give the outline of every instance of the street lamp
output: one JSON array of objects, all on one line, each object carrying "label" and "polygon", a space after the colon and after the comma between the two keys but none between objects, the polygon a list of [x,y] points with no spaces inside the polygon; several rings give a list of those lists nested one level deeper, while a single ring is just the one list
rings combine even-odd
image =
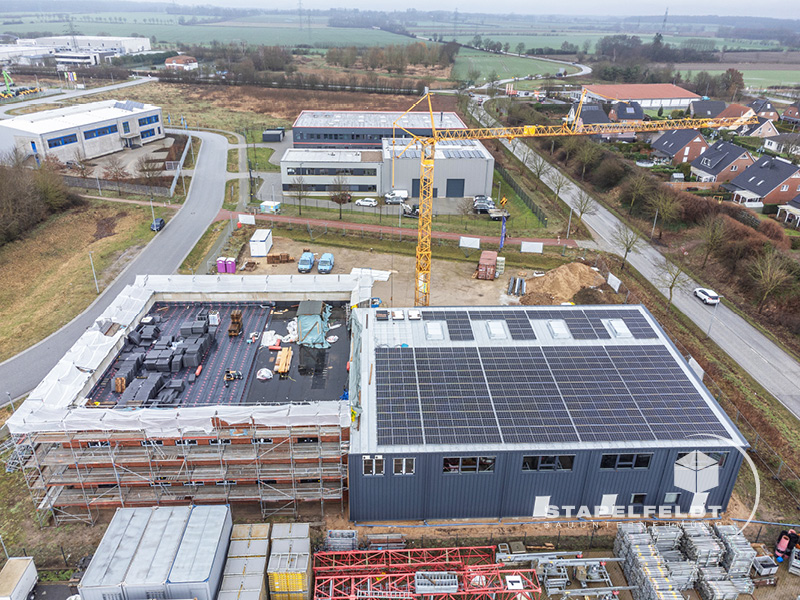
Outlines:
[{"label": "street lamp", "polygon": [[711,330],[715,320],[717,307],[718,307],[721,302],[723,298],[723,296],[719,296],[719,301],[714,306],[714,308],[712,312],[712,317],[707,332],[707,338],[711,338],[710,337]]},{"label": "street lamp", "polygon": [[152,223],[156,222],[155,221],[155,218],[153,204],[153,198],[151,194],[150,199],[150,204],[152,219]]},{"label": "street lamp", "polygon": [[94,267],[92,255],[93,253],[90,251],[89,253],[90,261],[94,279],[97,294],[99,294],[99,287],[96,275],[95,267]]},{"label": "street lamp", "polygon": [[11,394],[7,391],[6,393],[8,397],[8,401],[10,405],[12,408],[12,412],[15,412],[15,408]]}]

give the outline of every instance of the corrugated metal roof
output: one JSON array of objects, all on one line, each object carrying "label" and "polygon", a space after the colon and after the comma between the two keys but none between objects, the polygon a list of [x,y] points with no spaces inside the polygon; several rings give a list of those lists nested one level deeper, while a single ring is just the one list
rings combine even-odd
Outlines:
[{"label": "corrugated metal roof", "polygon": [[161,507],[154,509],[146,530],[141,540],[140,545],[133,558],[124,581],[124,585],[164,584],[167,579],[188,521],[191,513],[191,507]]},{"label": "corrugated metal roof", "polygon": [[216,553],[215,549],[221,544],[227,543],[226,534],[226,523],[230,518],[230,510],[228,506],[194,506],[192,511],[168,578],[169,583],[186,583],[206,581],[209,577]]}]

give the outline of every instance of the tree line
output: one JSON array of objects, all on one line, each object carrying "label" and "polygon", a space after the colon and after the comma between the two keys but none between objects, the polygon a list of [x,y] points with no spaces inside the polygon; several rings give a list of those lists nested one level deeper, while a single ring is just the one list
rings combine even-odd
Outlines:
[{"label": "tree line", "polygon": [[438,66],[446,67],[454,63],[460,47],[457,43],[452,42],[445,44],[433,44],[417,43],[405,45],[390,45],[382,47],[375,46],[364,48],[357,48],[353,46],[344,48],[330,48],[325,55],[327,64],[352,68],[359,60],[364,68],[370,70],[385,69],[391,72],[403,73],[409,65],[420,65],[426,67]]}]

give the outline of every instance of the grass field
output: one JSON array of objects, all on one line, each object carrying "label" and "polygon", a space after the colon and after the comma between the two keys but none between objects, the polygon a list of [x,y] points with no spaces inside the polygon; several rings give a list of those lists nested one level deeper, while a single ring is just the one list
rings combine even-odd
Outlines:
[{"label": "grass field", "polygon": [[[299,44],[318,45],[323,47],[334,46],[367,46],[412,43],[414,39],[378,30],[366,29],[330,28],[324,23],[312,21],[311,29],[304,21],[302,29],[297,26],[296,17],[281,15],[290,21],[270,19],[270,15],[261,16],[262,21],[234,20],[209,24],[181,25],[177,22],[180,15],[169,15],[162,13],[113,13],[114,17],[125,18],[127,22],[86,22],[81,19],[88,15],[74,14],[74,24],[77,32],[86,35],[97,35],[101,33],[112,35],[126,35],[137,34],[149,37],[155,36],[158,41],[168,43],[205,44],[215,41],[224,43],[243,42],[255,44],[293,46]],[[22,33],[33,31],[49,31],[56,35],[66,34],[67,22],[54,20],[41,20],[31,17],[24,17],[22,24],[3,25],[3,32]],[[166,23],[148,23],[143,20],[155,18]]]},{"label": "grass field", "polygon": [[[7,359],[42,339],[68,322],[87,307],[97,297],[88,252],[92,253],[101,290],[121,271],[128,262],[152,237],[150,207],[99,201],[87,201],[82,205],[55,216],[34,229],[23,239],[4,245],[0,251],[0,361]],[[156,207],[155,216],[169,219],[175,212]]]},{"label": "grass field", "polygon": [[[796,85],[800,84],[800,69],[794,70],[751,70],[743,68],[737,69],[742,72],[745,84],[750,87],[764,87],[782,85]],[[724,71],[709,70],[708,73],[712,75],[721,75]],[[697,71],[692,71],[693,75],[696,75]],[[682,75],[687,75],[684,71]]]},{"label": "grass field", "polygon": [[[481,73],[478,83],[482,83],[488,80],[490,74],[493,70],[501,79],[515,76],[520,77],[539,74],[554,74],[564,65],[539,60],[489,53],[467,48],[462,48],[457,56],[453,71],[453,77],[460,79],[467,79],[468,72],[472,69],[476,69]],[[578,68],[566,67],[569,72],[576,72]]]}]

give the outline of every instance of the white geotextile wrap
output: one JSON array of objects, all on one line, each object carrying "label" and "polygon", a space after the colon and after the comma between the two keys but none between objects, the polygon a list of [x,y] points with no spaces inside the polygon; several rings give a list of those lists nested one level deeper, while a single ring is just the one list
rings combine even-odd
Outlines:
[{"label": "white geotextile wrap", "polygon": [[357,277],[361,277],[370,278],[375,281],[388,281],[391,274],[390,271],[367,268],[352,268],[350,275]]},{"label": "white geotextile wrap", "polygon": [[[7,422],[11,433],[25,433],[35,431],[57,431],[78,429],[125,430],[145,429],[149,434],[174,435],[186,429],[206,432],[212,430],[212,418],[218,417],[229,423],[276,425],[304,425],[309,424],[349,426],[349,411],[332,402],[320,405],[263,407],[227,406],[197,407],[174,409],[111,409],[69,408],[85,404],[85,396],[114,357],[128,332],[146,312],[154,294],[231,294],[234,301],[236,294],[265,294],[265,300],[272,293],[304,298],[315,295],[349,297],[351,307],[370,300],[373,281],[389,276],[388,272],[363,269],[361,273],[346,275],[244,275],[240,276],[226,275],[140,275],[133,285],[126,286],[94,323],[45,377]],[[113,323],[120,326],[112,336],[103,335]]]},{"label": "white geotextile wrap", "polygon": [[[345,428],[350,426],[350,414],[349,403],[345,401],[313,403],[305,405],[255,406],[224,406],[190,407],[174,409],[103,409],[81,408],[73,409],[48,407],[35,400],[29,400],[22,405],[8,422],[11,433],[18,434],[35,432],[86,431],[143,431],[152,437],[173,437],[190,434],[210,434],[214,429],[214,421],[219,420],[223,428],[240,426],[259,425],[268,427],[311,426],[338,426]],[[243,430],[242,436],[251,434]]]}]

